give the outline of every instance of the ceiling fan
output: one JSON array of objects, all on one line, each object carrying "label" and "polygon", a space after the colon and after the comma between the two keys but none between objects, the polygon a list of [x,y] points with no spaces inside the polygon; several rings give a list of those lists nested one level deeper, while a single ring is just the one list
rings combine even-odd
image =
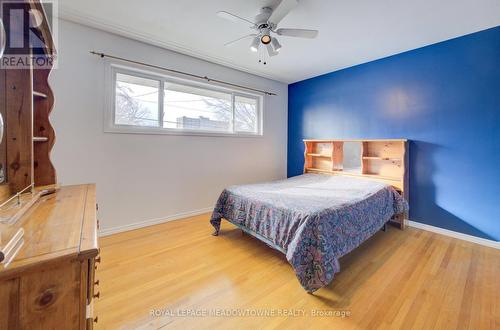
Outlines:
[{"label": "ceiling fan", "polygon": [[305,38],[313,39],[320,33],[316,30],[285,28],[278,28],[278,25],[287,14],[298,5],[298,0],[282,0],[275,9],[268,7],[262,8],[259,14],[255,17],[253,21],[225,11],[220,11],[216,14],[222,18],[235,22],[250,24],[251,29],[256,30],[255,33],[250,34],[231,41],[224,45],[227,46],[242,40],[249,38],[253,38],[250,46],[250,50],[257,53],[261,45],[265,47],[269,56],[274,56],[278,54],[282,47],[275,35],[282,36]]}]

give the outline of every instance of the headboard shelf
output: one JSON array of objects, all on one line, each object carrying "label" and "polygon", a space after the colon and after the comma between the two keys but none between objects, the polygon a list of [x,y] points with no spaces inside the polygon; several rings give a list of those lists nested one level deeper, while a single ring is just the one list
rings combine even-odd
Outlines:
[{"label": "headboard shelf", "polygon": [[320,157],[329,158],[332,156],[330,155],[315,153],[310,153],[306,155],[308,156],[315,157]]},{"label": "headboard shelf", "polygon": [[[305,150],[304,155],[305,159],[304,166],[304,173],[324,173],[334,175],[340,175],[364,178],[385,183],[392,186],[400,192],[408,201],[408,140],[404,139],[371,139],[365,140],[361,139],[329,140],[321,139],[317,140],[309,139],[304,140]],[[353,142],[359,144],[360,151],[354,168],[344,168],[344,149],[346,144]]]},{"label": "headboard shelf", "polygon": [[392,158],[388,157],[372,156],[364,156],[361,158],[369,160],[375,160],[392,161],[401,161],[401,158]]}]

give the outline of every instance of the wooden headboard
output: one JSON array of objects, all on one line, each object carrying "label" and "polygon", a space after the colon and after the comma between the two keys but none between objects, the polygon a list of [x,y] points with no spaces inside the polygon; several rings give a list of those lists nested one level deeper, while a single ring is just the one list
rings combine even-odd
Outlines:
[{"label": "wooden headboard", "polygon": [[[304,158],[304,173],[324,173],[334,175],[353,176],[385,183],[392,186],[408,201],[409,193],[409,157],[408,142],[406,139],[370,140],[360,140],[304,140],[305,147]],[[360,148],[359,167],[344,168],[344,146],[349,142],[359,142]],[[401,227],[404,227],[404,216],[401,220]]]}]

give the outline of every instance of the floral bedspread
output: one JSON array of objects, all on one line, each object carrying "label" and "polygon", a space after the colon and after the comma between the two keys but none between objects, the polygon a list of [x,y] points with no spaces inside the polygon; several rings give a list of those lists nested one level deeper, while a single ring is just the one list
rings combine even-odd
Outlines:
[{"label": "floral bedspread", "polygon": [[393,215],[408,211],[408,204],[392,187],[377,182],[351,177],[316,174],[306,174],[284,180],[273,182],[229,187],[223,191],[218,200],[210,221],[218,235],[222,217],[276,249],[283,252],[294,269],[300,283],[307,291],[312,292],[330,283],[336,273],[340,271],[339,258],[353,250],[382,228]]}]

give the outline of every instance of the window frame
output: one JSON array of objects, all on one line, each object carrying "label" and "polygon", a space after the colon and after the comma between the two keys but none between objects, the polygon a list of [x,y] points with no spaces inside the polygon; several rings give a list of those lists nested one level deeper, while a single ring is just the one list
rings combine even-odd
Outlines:
[{"label": "window frame", "polygon": [[[245,137],[263,137],[264,117],[263,113],[264,103],[264,95],[245,91],[241,89],[224,87],[217,85],[184,78],[151,70],[146,70],[141,66],[124,65],[115,61],[107,60],[105,74],[105,96],[106,94],[104,117],[104,133],[113,133],[152,134],[206,136]],[[232,113],[231,132],[227,132],[203,130],[168,128],[163,127],[164,107],[164,90],[165,82],[183,85],[189,87],[205,89],[211,91],[226,93],[231,95]],[[129,125],[123,125],[115,124],[116,90],[116,80],[117,74],[124,74],[159,81],[158,105],[159,111],[158,118],[160,126],[156,127]],[[253,99],[257,100],[257,133],[235,131],[235,96]]]}]

